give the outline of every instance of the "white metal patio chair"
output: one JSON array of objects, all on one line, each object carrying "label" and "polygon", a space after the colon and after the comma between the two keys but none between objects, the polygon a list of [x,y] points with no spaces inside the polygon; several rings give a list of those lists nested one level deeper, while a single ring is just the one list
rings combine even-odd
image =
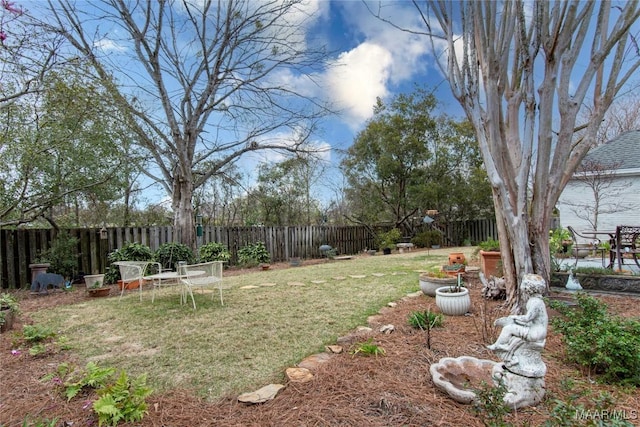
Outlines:
[{"label": "white metal patio chair", "polygon": [[[224,305],[223,296],[222,292],[224,288],[222,279],[223,261],[212,261],[203,263],[181,266],[179,271],[184,287],[183,301],[186,303],[189,295],[192,300],[194,310],[196,309],[196,305],[193,293],[193,288],[218,288],[221,304]],[[214,296],[212,291],[212,301]]]},{"label": "white metal patio chair", "polygon": [[140,302],[142,299],[143,277],[150,274],[150,266],[153,264],[159,273],[161,266],[159,263],[150,261],[120,261],[113,263],[119,267],[122,282],[122,286],[120,300],[123,296],[128,284],[139,280],[139,290]]}]

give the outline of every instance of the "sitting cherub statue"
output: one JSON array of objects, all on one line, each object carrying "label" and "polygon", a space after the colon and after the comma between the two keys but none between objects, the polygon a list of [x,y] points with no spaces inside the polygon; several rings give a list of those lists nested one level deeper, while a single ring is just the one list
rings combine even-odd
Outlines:
[{"label": "sitting cherub statue", "polygon": [[542,296],[546,288],[544,279],[540,275],[530,274],[524,274],[521,285],[521,295],[523,302],[526,302],[526,313],[522,315],[513,315],[496,319],[495,325],[504,327],[494,344],[487,346],[509,364],[518,364],[517,358],[513,358],[515,349],[526,343],[531,347],[538,347],[541,351],[544,346],[547,334],[548,316]]}]

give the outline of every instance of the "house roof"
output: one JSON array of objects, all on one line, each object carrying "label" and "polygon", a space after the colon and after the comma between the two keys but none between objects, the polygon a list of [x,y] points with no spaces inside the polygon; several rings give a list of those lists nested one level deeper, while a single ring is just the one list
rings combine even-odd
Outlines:
[{"label": "house roof", "polygon": [[635,130],[626,132],[604,144],[590,151],[585,157],[584,161],[591,161],[599,163],[603,165],[616,165],[615,169],[634,169],[640,167],[640,130]]}]

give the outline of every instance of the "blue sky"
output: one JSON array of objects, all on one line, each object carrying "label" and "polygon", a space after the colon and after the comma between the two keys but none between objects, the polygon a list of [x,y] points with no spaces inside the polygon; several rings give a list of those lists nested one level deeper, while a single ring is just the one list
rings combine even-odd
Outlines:
[{"label": "blue sky", "polygon": [[[312,0],[306,3],[309,12],[313,12],[316,19],[307,25],[306,29],[309,40],[321,40],[333,54],[326,68],[316,78],[320,85],[312,89],[317,97],[330,102],[341,113],[326,120],[322,132],[316,136],[315,143],[336,149],[346,149],[352,144],[357,132],[363,128],[372,114],[377,97],[387,99],[399,93],[412,91],[416,84],[437,89],[437,96],[441,102],[440,111],[456,117],[462,117],[462,109],[451,96],[449,87],[430,55],[430,43],[426,37],[401,31],[375,17],[361,0]],[[382,6],[382,14],[395,22],[424,29],[412,3],[407,1],[385,2]],[[334,166],[338,159],[337,151],[333,150],[326,153]],[[261,158],[273,161],[278,159],[262,152]],[[379,2],[369,2],[371,10],[378,10]],[[249,168],[250,159],[245,159],[245,163]],[[308,88],[298,88],[304,93]]]}]

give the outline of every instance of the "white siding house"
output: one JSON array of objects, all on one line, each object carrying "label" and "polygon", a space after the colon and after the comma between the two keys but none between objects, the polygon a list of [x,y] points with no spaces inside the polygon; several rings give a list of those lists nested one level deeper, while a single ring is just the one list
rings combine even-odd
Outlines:
[{"label": "white siding house", "polygon": [[[591,169],[587,165],[600,165],[602,169],[591,173],[585,172],[580,180],[580,174],[576,174],[567,185],[559,199],[557,207],[559,211],[560,223],[562,227],[572,226],[576,231],[587,230],[592,230],[592,226],[587,217],[593,222],[595,201],[596,194],[601,198],[597,223],[598,230],[614,230],[619,225],[640,225],[640,130],[627,132],[589,152],[583,163],[586,171]],[[594,185],[586,184],[583,180],[585,176],[599,174],[604,189],[593,191]]]}]

